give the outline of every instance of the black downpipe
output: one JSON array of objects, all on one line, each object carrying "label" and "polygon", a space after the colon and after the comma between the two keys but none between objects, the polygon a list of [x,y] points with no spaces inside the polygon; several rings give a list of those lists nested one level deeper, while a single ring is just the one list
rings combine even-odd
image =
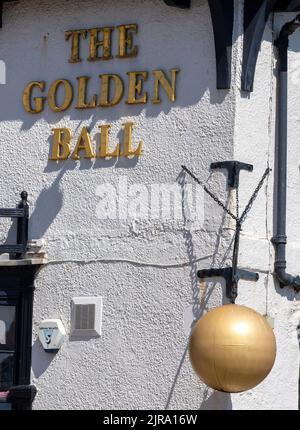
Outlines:
[{"label": "black downpipe", "polygon": [[277,155],[277,177],[276,181],[277,207],[276,234],[272,240],[275,247],[276,256],[275,257],[275,274],[280,283],[280,287],[289,286],[294,287],[296,291],[300,291],[300,277],[291,275],[286,272],[286,247],[287,243],[286,228],[287,185],[287,127],[288,71],[288,57],[289,37],[300,25],[300,13],[294,20],[285,24],[282,28],[278,38],[274,43],[278,50],[279,64],[279,77],[278,82],[279,88],[278,111],[278,132]]}]

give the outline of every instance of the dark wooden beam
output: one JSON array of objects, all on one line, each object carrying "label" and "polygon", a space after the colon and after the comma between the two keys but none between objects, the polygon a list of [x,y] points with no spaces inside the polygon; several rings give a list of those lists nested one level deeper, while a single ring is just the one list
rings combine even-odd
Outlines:
[{"label": "dark wooden beam", "polygon": [[3,2],[4,1],[0,0],[0,28],[2,28],[2,23],[3,9]]},{"label": "dark wooden beam", "polygon": [[284,11],[287,12],[293,12],[300,11],[300,0],[277,0],[274,10],[276,12]]},{"label": "dark wooden beam", "polygon": [[0,0],[0,28],[2,28],[3,20],[2,21],[3,13],[3,6],[5,2],[10,2],[15,1],[17,0]]},{"label": "dark wooden beam", "polygon": [[[234,8],[234,4],[233,0],[208,0],[211,13],[215,45],[216,66],[217,74],[217,89],[229,89],[231,84],[231,65],[232,43]],[[191,4],[191,0],[163,0],[167,5],[182,8],[190,8]]]},{"label": "dark wooden beam", "polygon": [[232,49],[233,22],[234,16],[234,0],[208,0],[211,13],[214,34],[217,78],[217,89],[229,89],[231,84],[231,71]]},{"label": "dark wooden beam", "polygon": [[261,44],[261,42],[266,23],[272,11],[273,12],[295,12],[300,10],[300,0],[245,0],[244,9],[244,42],[243,55],[242,78],[242,90],[249,92],[253,91],[253,85],[257,59]]},{"label": "dark wooden beam", "polygon": [[[242,90],[248,92],[253,91],[253,84],[256,65],[258,55],[265,26],[270,14],[274,11],[277,12],[293,12],[300,11],[300,0],[245,0],[244,9],[244,45],[242,75]],[[234,8],[234,0],[208,0],[211,14],[214,35],[217,75],[217,89],[226,89],[230,88],[231,80],[231,65],[232,43]],[[186,9],[191,8],[191,0],[163,0],[166,5]],[[0,29],[2,26],[3,3],[16,0],[0,0]]]},{"label": "dark wooden beam", "polygon": [[243,55],[242,78],[242,90],[249,92],[253,91],[253,85],[257,59],[265,26],[270,14],[274,8],[277,0],[245,0],[244,9],[244,40]]},{"label": "dark wooden beam", "polygon": [[191,0],[164,0],[164,1],[168,6],[172,6],[180,8],[185,8],[183,9],[190,8],[191,4]]}]

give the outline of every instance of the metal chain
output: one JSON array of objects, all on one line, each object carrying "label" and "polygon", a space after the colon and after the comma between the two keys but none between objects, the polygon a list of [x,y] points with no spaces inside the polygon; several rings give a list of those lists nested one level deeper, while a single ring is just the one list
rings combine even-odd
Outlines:
[{"label": "metal chain", "polygon": [[187,166],[182,165],[183,170],[187,172],[198,184],[202,186],[204,190],[220,207],[229,215],[236,221],[238,222],[239,220],[220,200],[198,179],[187,167],[185,167]]},{"label": "metal chain", "polygon": [[237,296],[237,287],[238,281],[236,276],[238,263],[239,245],[240,239],[241,225],[245,220],[265,180],[271,170],[268,166],[262,177],[244,210],[240,218],[239,215],[239,187],[236,188],[236,216],[229,210],[225,206],[202,182],[188,169],[182,164],[183,171],[184,169],[198,184],[202,186],[205,192],[227,213],[236,221],[236,226],[234,242],[232,262],[232,275],[231,302],[234,304]]},{"label": "metal chain", "polygon": [[239,220],[239,187],[237,187],[236,190],[236,215]]},{"label": "metal chain", "polygon": [[271,171],[271,170],[268,166],[264,173],[253,194],[252,195],[244,211],[239,219],[239,223],[242,224],[245,220],[256,198],[266,178],[269,174]]},{"label": "metal chain", "polygon": [[245,220],[258,194],[266,178],[272,170],[269,167],[266,169],[262,177],[243,212],[240,218],[239,215],[239,193],[237,187],[236,194],[236,209],[237,215],[234,215],[215,195],[195,176],[186,166],[182,165],[183,170],[187,172],[198,184],[202,186],[204,190],[221,208],[237,222],[237,226],[241,227],[241,225]]}]

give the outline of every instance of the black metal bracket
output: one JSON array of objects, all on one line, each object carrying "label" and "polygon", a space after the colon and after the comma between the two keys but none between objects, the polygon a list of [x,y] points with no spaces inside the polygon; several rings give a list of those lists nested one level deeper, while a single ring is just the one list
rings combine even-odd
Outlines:
[{"label": "black metal bracket", "polygon": [[4,208],[0,209],[0,218],[17,218],[17,244],[10,244],[0,245],[0,254],[7,253],[14,258],[18,259],[23,257],[26,251],[28,239],[28,229],[29,207],[27,201],[28,195],[26,191],[22,191],[21,196],[21,201],[17,207],[18,208]]},{"label": "black metal bracket", "polygon": [[255,282],[259,280],[259,274],[254,272],[246,271],[247,270],[237,269],[235,272],[233,267],[226,267],[228,268],[214,269],[209,269],[199,270],[197,273],[198,278],[202,279],[220,277],[224,279],[226,284],[226,295],[228,299],[234,301],[237,296],[237,286],[240,279],[251,281],[255,281]]},{"label": "black metal bracket", "polygon": [[[257,60],[265,27],[271,13],[274,12],[295,12],[300,10],[300,0],[244,0],[244,26],[243,49],[243,59],[241,83],[242,91],[252,92],[255,72]],[[233,0],[208,0],[211,13],[215,43],[215,49],[217,73],[217,89],[229,89],[231,81],[231,67],[232,45],[234,10],[234,4]],[[163,0],[167,5],[183,8],[189,8],[191,5],[191,0]]]},{"label": "black metal bracket", "polygon": [[272,12],[295,12],[300,10],[300,0],[245,0],[244,5],[244,42],[243,55],[242,78],[241,86],[243,91],[252,92],[256,65],[258,56],[265,27],[271,13]]},{"label": "black metal bracket", "polygon": [[211,166],[210,166],[212,170],[219,169],[226,169],[228,173],[228,186],[235,189],[239,187],[239,175],[241,170],[245,170],[251,172],[253,171],[253,165],[237,161],[223,161],[221,162],[217,162],[211,163]]},{"label": "black metal bracket", "polygon": [[[232,48],[233,23],[234,19],[234,0],[208,0],[211,14],[215,45],[216,66],[217,82],[217,89],[229,89],[231,84],[231,70]],[[167,5],[185,9],[191,7],[191,0],[163,0]]]},{"label": "black metal bracket", "polygon": [[[226,297],[233,303],[235,302],[238,292],[238,283],[240,279],[252,281],[257,281],[259,277],[258,273],[240,269],[238,267],[238,259],[240,235],[242,218],[238,218],[238,214],[235,218],[236,222],[236,227],[233,252],[232,267],[229,267],[217,269],[213,268],[211,269],[199,270],[197,273],[198,278],[203,279],[207,278],[220,277],[225,279],[226,285]],[[211,169],[226,169],[228,172],[228,184],[230,188],[238,189],[239,185],[239,175],[241,170],[253,171],[253,165],[236,161],[223,161],[221,162],[216,162],[211,164]]]},{"label": "black metal bracket", "polygon": [[[257,60],[265,27],[271,13],[274,12],[295,12],[300,10],[300,0],[245,0],[244,5],[244,26],[243,49],[243,59],[241,83],[241,87],[242,91],[251,92],[253,91],[254,78]],[[231,66],[232,46],[234,7],[234,0],[208,0],[211,13],[214,34],[217,74],[217,89],[229,89],[231,81]],[[191,8],[191,0],[163,0],[167,5],[182,8]]]}]

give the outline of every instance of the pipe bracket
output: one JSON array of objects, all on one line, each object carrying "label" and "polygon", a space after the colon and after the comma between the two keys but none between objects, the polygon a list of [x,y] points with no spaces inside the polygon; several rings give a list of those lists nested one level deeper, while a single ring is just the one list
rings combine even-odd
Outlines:
[{"label": "pipe bracket", "polygon": [[285,235],[277,235],[275,236],[271,239],[271,241],[272,243],[277,245],[278,244],[285,244],[283,245],[287,244],[287,236]]},{"label": "pipe bracket", "polygon": [[215,268],[209,269],[199,270],[197,273],[197,277],[200,279],[221,277],[225,280],[226,286],[226,294],[227,298],[234,302],[237,296],[237,285],[239,280],[241,279],[255,282],[259,280],[259,274],[257,273],[241,269],[237,269],[234,271],[233,267],[225,267],[227,268],[213,269]]}]

